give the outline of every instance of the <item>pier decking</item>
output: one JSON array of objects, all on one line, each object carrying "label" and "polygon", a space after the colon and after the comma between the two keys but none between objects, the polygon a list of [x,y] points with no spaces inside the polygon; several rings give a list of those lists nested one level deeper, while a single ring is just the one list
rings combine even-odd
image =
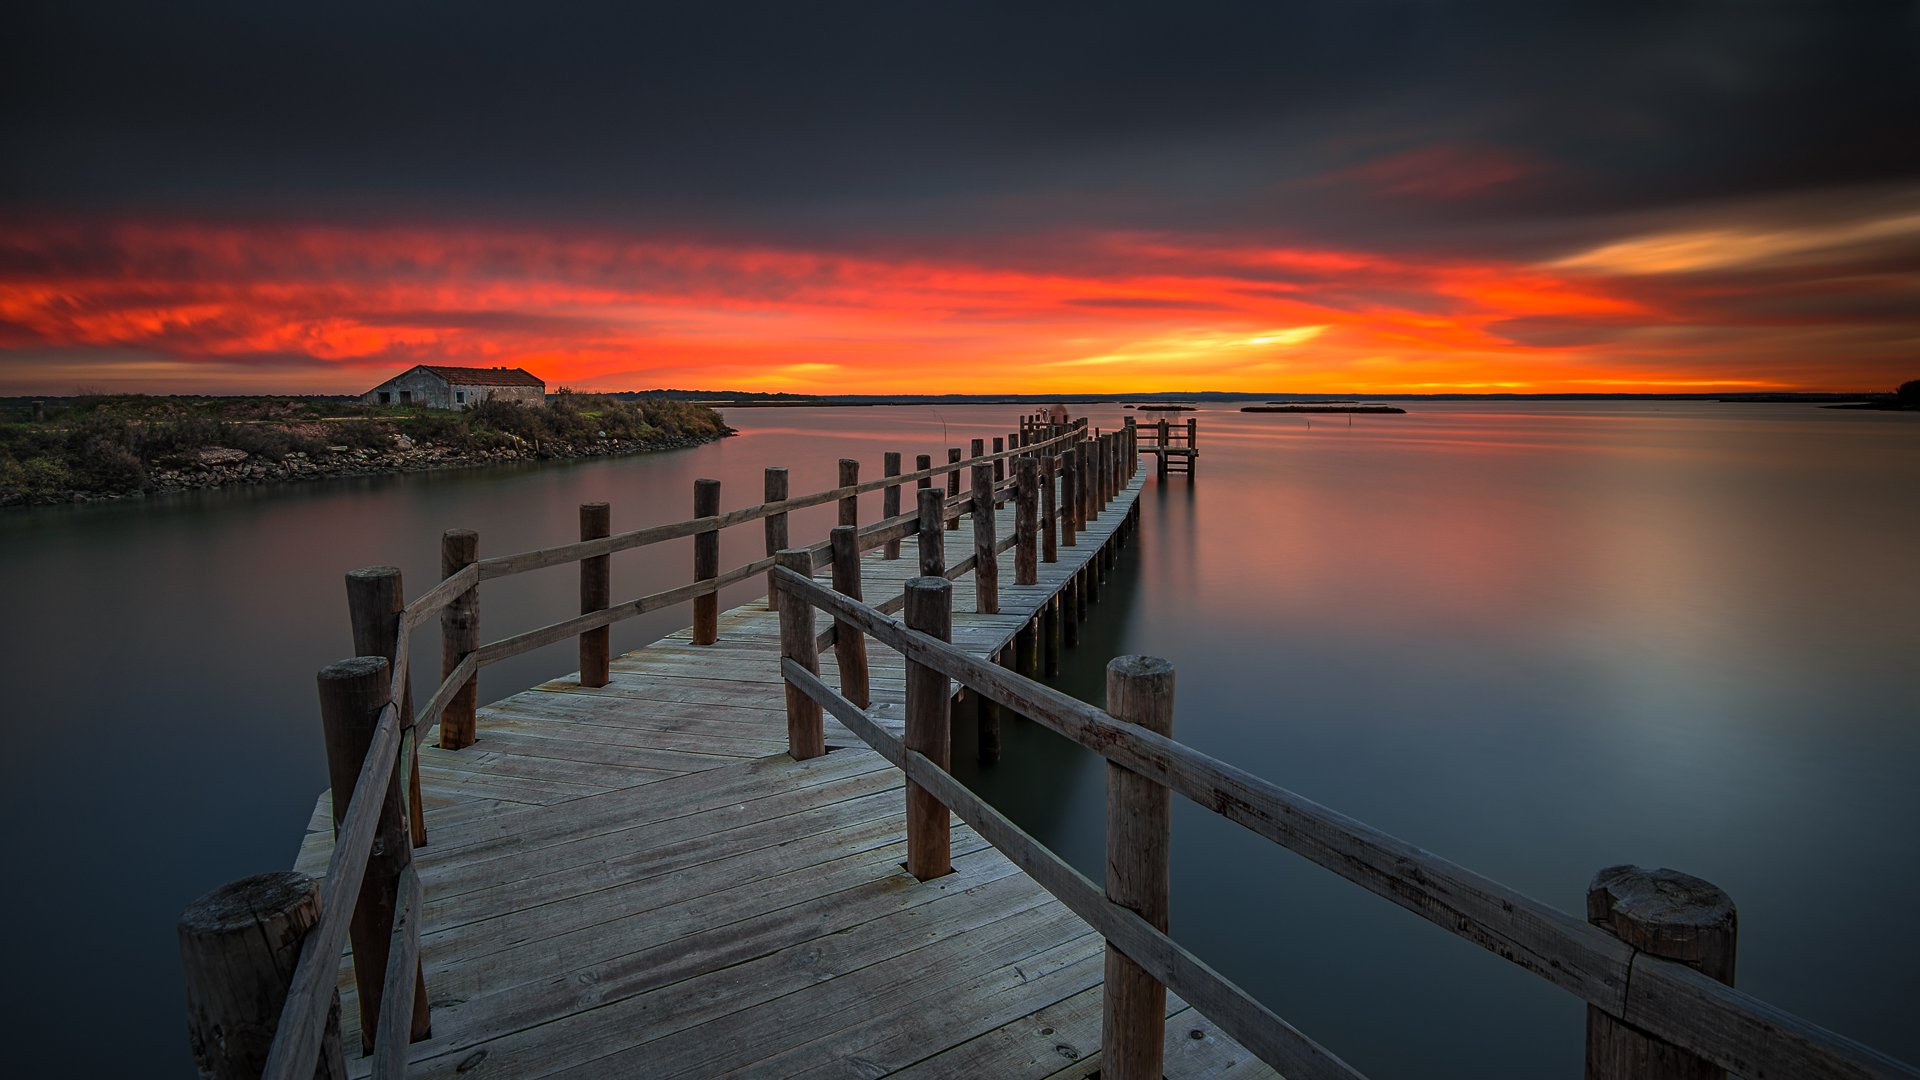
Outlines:
[{"label": "pier decking", "polygon": [[[636,1076],[1081,1077],[1099,1070],[1103,939],[971,830],[955,829],[953,874],[921,883],[905,872],[904,776],[841,725],[828,720],[829,755],[801,762],[788,758],[777,616],[760,598],[721,614],[716,644],[696,647],[686,629],[613,661],[609,685],[586,689],[570,674],[481,709],[477,744],[456,752],[423,745],[420,760],[429,844],[414,857],[426,898],[421,947],[433,1008],[433,1037],[412,1046],[410,1077]],[[1139,472],[1032,586],[1012,584],[1014,551],[1003,552],[998,614],[955,611],[953,643],[984,659],[1002,651],[1102,546],[1116,542],[1146,476]],[[1168,1076],[1275,1075],[1177,997],[1167,1017]],[[862,565],[867,596],[895,596],[920,565],[914,539],[894,561],[869,552]],[[898,730],[905,676],[900,661],[873,665],[874,715]],[[322,875],[332,846],[332,813],[323,798],[297,866]],[[350,962],[342,966],[343,1032],[349,1046],[358,1038]],[[971,572],[955,581],[960,608],[970,608]],[[999,512],[1001,535],[1013,532],[1012,503]],[[834,675],[831,649],[822,654],[823,675]]]}]

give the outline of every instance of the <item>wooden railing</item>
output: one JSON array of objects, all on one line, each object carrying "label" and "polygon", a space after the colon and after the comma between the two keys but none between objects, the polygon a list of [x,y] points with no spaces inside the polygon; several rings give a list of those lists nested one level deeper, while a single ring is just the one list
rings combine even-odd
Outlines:
[{"label": "wooden railing", "polygon": [[1125,428],[1137,438],[1139,431],[1144,430],[1147,437],[1138,443],[1141,452],[1154,455],[1157,460],[1157,474],[1163,478],[1171,472],[1182,472],[1190,476],[1194,473],[1197,455],[1198,419],[1190,416],[1182,425],[1175,425],[1166,418],[1140,425],[1132,415],[1125,419]]},{"label": "wooden railing", "polygon": [[[1582,920],[1171,739],[1173,672],[1165,661],[1123,656],[1108,667],[1108,711],[1094,707],[949,645],[951,587],[944,578],[915,578],[906,586],[904,623],[799,572],[775,572],[784,620],[809,628],[815,608],[900,654],[907,668],[903,735],[895,736],[845,693],[827,686],[804,648],[784,652],[781,672],[812,712],[789,718],[790,727],[816,726],[824,709],[907,774],[908,867],[922,880],[946,873],[951,810],[1107,939],[1109,952],[1102,1074],[1110,1080],[1160,1076],[1160,1030],[1165,988],[1171,988],[1290,1080],[1359,1074],[1185,949],[1166,933],[1166,796],[1172,791],[1514,963],[1589,1004],[1588,1080],[1733,1074],[1745,1077],[1920,1077],[1920,1071],[1732,988],[1733,922],[1732,902],[1707,883],[1671,872],[1609,867],[1590,886],[1588,919]],[[961,784],[948,770],[950,680],[1101,755],[1109,761],[1108,878],[1102,889]],[[1141,978],[1161,989],[1142,994]]]},{"label": "wooden railing", "polygon": [[[857,594],[859,554],[878,547],[897,559],[901,539],[919,535],[921,570],[951,579],[973,571],[981,610],[997,611],[998,554],[1014,547],[1017,580],[1030,585],[1036,561],[1050,561],[1132,476],[1136,445],[1129,432],[1092,433],[1084,422],[1050,424],[1029,415],[989,453],[981,440],[937,466],[922,454],[914,471],[901,473],[899,454],[886,454],[883,478],[861,482],[853,459],[842,460],[838,487],[787,498],[785,469],[768,468],[764,503],[720,513],[718,480],[696,481],[693,519],[609,535],[605,503],[582,505],[580,541],[483,560],[473,531],[453,529],[442,536],[442,580],[408,603],[396,567],[365,567],[346,576],[356,658],[323,668],[319,680],[337,831],[323,886],[299,875],[264,875],[218,889],[186,912],[181,929],[196,1053],[205,1075],[292,1078],[342,1075],[335,987],[342,946],[352,936],[364,1051],[372,1054],[376,1079],[403,1075],[408,1041],[426,1037],[429,1021],[418,950],[419,882],[412,869],[412,849],[427,843],[415,749],[419,736],[439,723],[439,747],[459,750],[476,740],[477,673],[488,665],[571,637],[579,639],[582,685],[607,684],[607,629],[616,622],[692,600],[695,644],[712,644],[719,589],[779,568],[802,575],[832,564],[837,588]],[[481,582],[572,562],[579,564],[582,614],[482,644],[477,597]],[[611,604],[608,556],[688,536],[695,540],[693,582]],[[408,677],[410,633],[438,616],[442,632],[441,683],[415,712]],[[720,530],[764,521],[768,556],[724,571],[717,565]],[[798,550],[787,547],[788,513],[837,502],[840,524],[828,539]],[[808,645],[838,650],[846,673],[864,659],[864,636],[838,623]],[[944,533],[972,514],[975,551],[949,566],[944,563]],[[864,527],[857,523],[857,496],[881,491],[886,516]],[[1016,501],[1016,533],[998,538],[993,508],[1009,499]],[[919,487],[915,510],[899,514],[899,491],[909,483]],[[261,952],[262,927],[277,926],[284,948]],[[221,1032],[271,1032],[270,1042],[231,1039]],[[900,610],[904,593],[868,610]],[[251,965],[245,990],[235,965]],[[948,476],[944,494],[933,482]]]}]

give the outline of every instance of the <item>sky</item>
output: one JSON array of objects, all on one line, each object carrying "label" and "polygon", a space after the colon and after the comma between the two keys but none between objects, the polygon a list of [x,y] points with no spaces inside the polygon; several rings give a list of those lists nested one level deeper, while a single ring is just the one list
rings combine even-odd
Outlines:
[{"label": "sky", "polygon": [[553,386],[868,393],[1236,391],[1347,393],[1884,390],[1920,375],[1920,3],[1840,0],[1574,4],[1360,0],[1244,4],[862,4],[136,3],[24,0],[0,44],[0,393],[356,393],[415,363],[526,367]]}]

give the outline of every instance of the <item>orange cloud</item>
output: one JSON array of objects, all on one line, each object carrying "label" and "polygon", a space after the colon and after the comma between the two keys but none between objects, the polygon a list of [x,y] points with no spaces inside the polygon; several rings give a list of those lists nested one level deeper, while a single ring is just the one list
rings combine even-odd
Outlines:
[{"label": "orange cloud", "polygon": [[1719,333],[1688,334],[1689,287],[1603,273],[1593,262],[1547,267],[1226,242],[1214,237],[1115,234],[1050,238],[1045,256],[914,256],[499,228],[366,228],[116,222],[0,227],[0,392],[63,392],[82,382],[125,389],[356,392],[396,367],[423,362],[524,365],[553,383],[600,390],[661,386],[830,392],[1123,392],[1159,389],[1372,392],[1505,388],[1531,391],[1740,386],[1877,387],[1888,380],[1872,341],[1829,340],[1815,350],[1729,348],[1761,333],[1720,320]]}]

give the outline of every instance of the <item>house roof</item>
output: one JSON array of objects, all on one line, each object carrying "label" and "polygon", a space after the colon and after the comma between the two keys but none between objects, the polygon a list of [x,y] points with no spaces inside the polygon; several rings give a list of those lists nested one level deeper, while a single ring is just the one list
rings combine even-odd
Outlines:
[{"label": "house roof", "polygon": [[544,381],[520,368],[476,368],[430,365],[418,365],[421,369],[437,375],[452,385],[512,386],[545,387]]}]

